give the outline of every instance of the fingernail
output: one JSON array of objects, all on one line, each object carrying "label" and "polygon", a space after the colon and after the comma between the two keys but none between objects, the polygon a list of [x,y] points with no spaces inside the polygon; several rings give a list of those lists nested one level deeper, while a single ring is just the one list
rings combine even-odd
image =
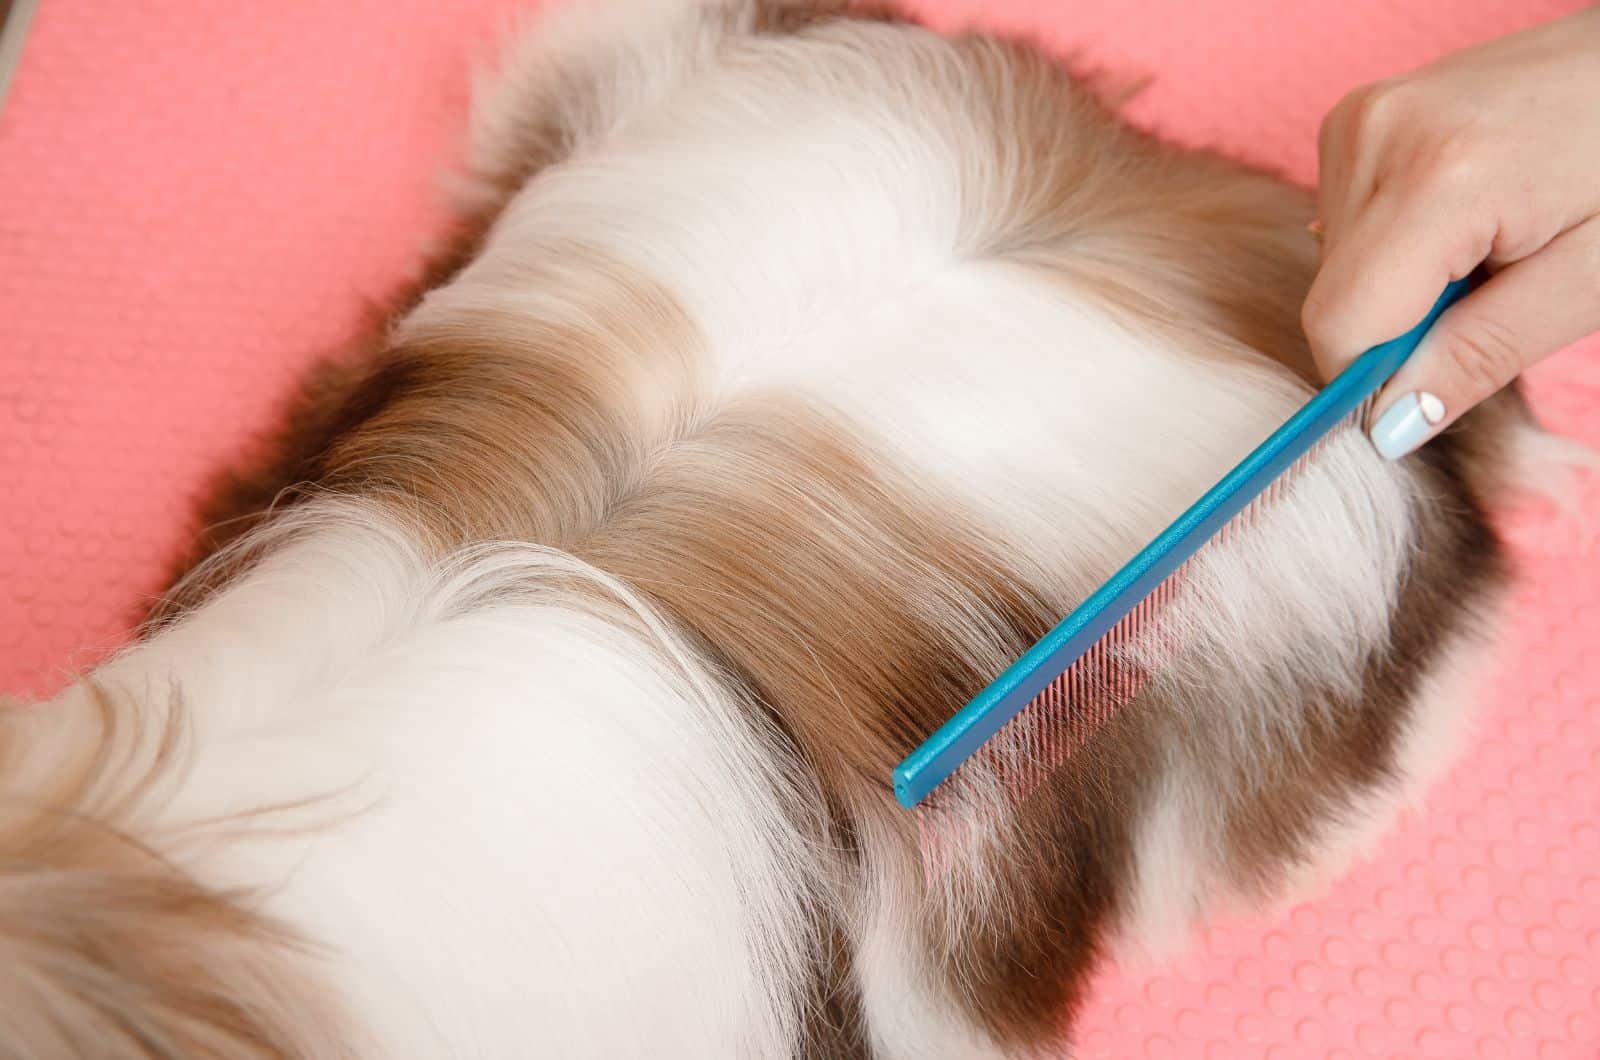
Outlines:
[{"label": "fingernail", "polygon": [[1435,433],[1445,414],[1444,404],[1434,395],[1427,392],[1413,392],[1405,395],[1393,403],[1373,424],[1370,436],[1380,455],[1390,460],[1398,459],[1412,452]]}]

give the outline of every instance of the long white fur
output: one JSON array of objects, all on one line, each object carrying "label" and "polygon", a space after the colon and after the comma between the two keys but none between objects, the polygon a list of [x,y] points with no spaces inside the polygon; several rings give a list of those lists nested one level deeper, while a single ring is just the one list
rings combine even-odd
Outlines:
[{"label": "long white fur", "polygon": [[[192,766],[147,827],[157,843],[211,885],[259,890],[266,910],[329,952],[329,972],[370,1037],[370,1055],[427,1058],[455,1056],[785,1056],[798,1035],[800,987],[815,945],[804,912],[815,886],[803,815],[814,813],[762,733],[631,590],[563,555],[532,546],[498,546],[431,563],[405,529],[366,509],[321,505],[279,523],[269,557],[199,613],[101,669],[98,680],[113,692],[144,699],[152,688],[176,688],[193,709]],[[229,826],[229,843],[205,842],[208,822],[258,807],[305,802],[306,806]],[[596,613],[560,587],[575,578],[612,596],[629,622]]]}]

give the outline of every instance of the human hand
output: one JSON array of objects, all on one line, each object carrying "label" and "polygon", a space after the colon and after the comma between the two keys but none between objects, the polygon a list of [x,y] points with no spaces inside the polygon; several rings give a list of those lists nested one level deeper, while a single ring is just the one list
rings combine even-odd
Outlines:
[{"label": "human hand", "polygon": [[1407,331],[1424,316],[1445,284],[1485,264],[1492,278],[1445,313],[1379,397],[1372,435],[1379,452],[1393,460],[1411,451],[1513,379],[1527,366],[1600,328],[1600,9],[1593,9],[1455,54],[1414,72],[1357,89],[1338,104],[1321,125],[1318,212],[1324,236],[1323,262],[1304,305],[1303,321],[1319,370],[1329,379],[1363,350]]}]

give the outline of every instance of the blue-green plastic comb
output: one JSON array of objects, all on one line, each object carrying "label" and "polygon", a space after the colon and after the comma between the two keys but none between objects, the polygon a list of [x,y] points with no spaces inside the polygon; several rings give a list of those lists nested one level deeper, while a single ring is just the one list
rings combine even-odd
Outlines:
[{"label": "blue-green plastic comb", "polygon": [[[1469,279],[1450,284],[1424,319],[1407,334],[1373,348],[1360,356],[1099,588],[898,765],[893,778],[896,799],[907,808],[916,807],[1027,709],[1047,714],[1042,723],[1072,727],[1074,733],[1060,741],[1025,736],[1022,755],[1058,759],[1095,721],[1083,716],[1085,697],[1099,697],[1102,715],[1107,697],[1124,700],[1137,691],[1135,677],[1118,671],[1110,645],[1162,597],[1165,582],[1205,544],[1258,504],[1324,437],[1350,417],[1359,415],[1381,386],[1402,366],[1440,315],[1469,289]],[[1020,769],[1037,773],[1042,763],[1031,760]]]}]

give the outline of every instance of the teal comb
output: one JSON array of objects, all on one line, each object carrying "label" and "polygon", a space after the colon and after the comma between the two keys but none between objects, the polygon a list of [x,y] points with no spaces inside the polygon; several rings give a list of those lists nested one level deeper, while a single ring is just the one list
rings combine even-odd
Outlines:
[{"label": "teal comb", "polygon": [[973,758],[991,754],[995,771],[1010,778],[1013,792],[1025,795],[1115,708],[1138,692],[1139,676],[1116,663],[1119,645],[1135,635],[1167,601],[1173,589],[1170,581],[1203,545],[1256,514],[1308,460],[1314,448],[1333,430],[1364,415],[1379,388],[1402,366],[1440,315],[1469,290],[1470,279],[1450,283],[1426,317],[1405,335],[1372,348],[1360,356],[1106,582],[910,754],[893,771],[894,794],[903,807],[917,808]]}]

